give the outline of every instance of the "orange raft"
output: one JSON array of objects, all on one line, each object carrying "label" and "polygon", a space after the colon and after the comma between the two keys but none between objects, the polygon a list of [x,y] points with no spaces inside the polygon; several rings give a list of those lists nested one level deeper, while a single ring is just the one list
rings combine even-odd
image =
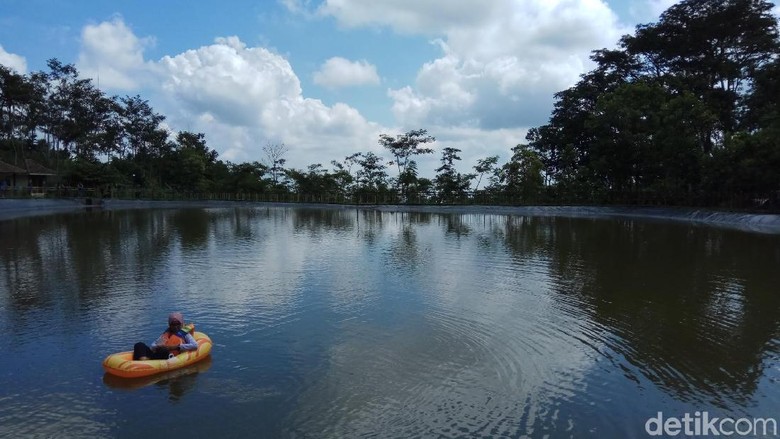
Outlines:
[{"label": "orange raft", "polygon": [[134,378],[148,376],[181,368],[195,363],[207,357],[211,351],[212,345],[212,341],[206,334],[196,331],[193,335],[198,344],[198,350],[186,351],[174,357],[164,360],[146,360],[136,361],[132,360],[133,351],[116,353],[108,356],[103,362],[103,368],[109,374],[125,378]]}]

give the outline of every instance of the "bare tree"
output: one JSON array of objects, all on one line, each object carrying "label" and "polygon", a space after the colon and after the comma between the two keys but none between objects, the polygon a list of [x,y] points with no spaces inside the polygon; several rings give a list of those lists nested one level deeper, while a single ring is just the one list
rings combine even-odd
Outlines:
[{"label": "bare tree", "polygon": [[262,148],[266,156],[267,162],[266,164],[271,174],[275,186],[278,184],[278,177],[283,173],[283,166],[286,161],[283,156],[290,150],[284,143],[271,144],[270,142]]}]

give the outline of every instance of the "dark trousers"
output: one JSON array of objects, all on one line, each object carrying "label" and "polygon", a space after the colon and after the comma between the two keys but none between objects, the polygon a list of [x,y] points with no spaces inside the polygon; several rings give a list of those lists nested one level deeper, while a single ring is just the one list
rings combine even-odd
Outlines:
[{"label": "dark trousers", "polygon": [[167,349],[158,349],[157,351],[153,351],[149,346],[142,342],[134,344],[133,360],[137,360],[141,357],[146,357],[150,359],[169,359],[169,354]]}]

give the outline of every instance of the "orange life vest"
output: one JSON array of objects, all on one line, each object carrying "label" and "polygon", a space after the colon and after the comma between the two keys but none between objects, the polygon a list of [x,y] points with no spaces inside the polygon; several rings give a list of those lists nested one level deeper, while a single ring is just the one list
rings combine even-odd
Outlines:
[{"label": "orange life vest", "polygon": [[183,343],[186,343],[185,336],[184,332],[180,331],[176,333],[170,333],[169,331],[165,331],[161,336],[162,341],[162,345],[176,348],[169,348],[169,352],[177,356],[180,352],[180,349],[178,349],[178,346]]}]

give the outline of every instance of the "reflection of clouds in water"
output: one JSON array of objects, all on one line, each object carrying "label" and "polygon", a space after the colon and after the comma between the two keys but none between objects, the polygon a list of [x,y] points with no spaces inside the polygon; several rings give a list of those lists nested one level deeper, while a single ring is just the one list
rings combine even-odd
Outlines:
[{"label": "reflection of clouds in water", "polygon": [[507,355],[508,347],[491,341],[487,328],[459,319],[451,319],[445,324],[421,315],[420,320],[406,323],[404,327],[388,335],[379,328],[370,328],[359,324],[350,331],[360,335],[333,346],[330,352],[330,366],[327,372],[301,394],[296,411],[286,423],[297,427],[294,431],[305,434],[350,437],[373,433],[388,437],[410,437],[416,435],[517,435],[530,432],[537,418],[546,414],[554,398],[568,398],[572,392],[582,390],[577,378],[567,377],[564,384],[555,383],[561,377],[548,370],[545,382],[537,381],[539,373],[514,354]]},{"label": "reflection of clouds in water", "polygon": [[[25,297],[0,294],[0,324],[16,333],[5,337],[20,354],[10,358],[8,370],[21,370],[46,342],[63,358],[75,346],[89,344],[102,353],[128,349],[134,341],[157,337],[171,304],[183,299],[185,316],[215,338],[218,365],[180,401],[211,400],[213,417],[234,414],[239,430],[260,425],[313,436],[351,437],[361,434],[404,436],[596,435],[614,437],[636,434],[647,410],[657,407],[725,408],[758,416],[777,406],[776,294],[777,240],[682,227],[652,227],[631,221],[508,217],[479,215],[419,217],[368,212],[296,216],[295,209],[209,211],[206,234],[201,230],[187,247],[168,228],[164,211],[147,212],[148,221],[136,221],[134,214],[114,212],[114,237],[95,232],[94,241],[70,247],[70,239],[93,239],[92,234],[69,235],[54,221],[43,230],[28,231],[21,257],[1,248],[0,288],[31,289]],[[15,426],[27,413],[69,404],[68,395],[19,394],[27,382],[8,382],[14,401],[0,396],[0,405],[14,414],[0,413],[0,436],[31,431]],[[83,396],[84,417],[142,424],[138,414],[170,405],[167,386],[152,386],[117,404],[122,412],[90,412],[91,395]],[[73,359],[63,372],[77,378],[100,363]],[[81,432],[81,427],[37,412],[34,423],[53,422],[69,432]],[[83,384],[75,380],[46,387],[47,391],[82,393]],[[18,373],[32,383],[52,370],[31,370]],[[250,415],[271,408],[273,420],[257,420]],[[42,319],[62,331],[36,331]],[[89,289],[79,289],[80,282],[97,272]],[[86,432],[108,436],[99,423]],[[113,407],[114,394],[100,406]]]},{"label": "reflection of clouds in water", "polygon": [[30,400],[31,394],[40,393],[30,404],[24,415],[24,420],[19,419],[12,413],[5,414],[0,409],[0,437],[62,437],[64,432],[69,432],[68,436],[73,437],[73,432],[77,432],[84,437],[110,437],[114,426],[111,422],[101,422],[96,419],[111,419],[114,411],[100,407],[99,402],[92,399],[88,395],[67,393],[49,393],[43,389],[39,390],[32,389],[27,395],[8,395],[0,398],[0,407],[15,403],[19,400]]},{"label": "reflection of clouds in water", "polygon": [[223,398],[232,404],[235,403],[243,404],[260,402],[272,398],[277,398],[282,395],[279,390],[271,387],[255,387],[252,382],[248,382],[244,380],[211,378],[200,382],[199,391],[216,398]]},{"label": "reflection of clouds in water", "polygon": [[[328,372],[303,393],[289,424],[299,426],[296,433],[353,436],[373,433],[387,436],[436,435],[513,435],[530,433],[541,417],[566,417],[562,413],[551,413],[557,400],[567,400],[584,391],[583,378],[593,360],[570,337],[577,332],[576,321],[561,318],[550,295],[543,287],[549,280],[540,259],[529,257],[525,268],[509,261],[510,257],[499,247],[485,244],[486,236],[479,227],[442,222],[434,225],[418,225],[410,232],[407,224],[393,224],[387,248],[390,270],[416,270],[415,284],[405,284],[405,288],[416,290],[425,304],[424,309],[407,311],[393,330],[372,326],[371,321],[352,320],[346,323],[341,341],[330,348]],[[441,240],[441,232],[452,233],[458,240]],[[474,266],[480,267],[479,280],[474,277]],[[421,250],[425,249],[425,258],[417,258]],[[572,420],[556,419],[563,424]],[[324,413],[317,407],[329,407]]]},{"label": "reflection of clouds in water", "polygon": [[[228,227],[239,233],[235,238],[218,243],[212,238],[201,252],[190,252],[186,256],[179,254],[171,263],[181,270],[175,278],[175,283],[184,289],[193,290],[200,296],[213,297],[235,310],[256,306],[267,307],[287,307],[296,299],[302,277],[309,259],[307,242],[300,240],[292,239],[289,223],[268,221],[261,215],[256,223],[246,224],[252,217],[230,222],[218,221],[221,236],[230,235],[224,228]],[[275,239],[262,239],[272,234]],[[224,276],[223,272],[231,272],[231,276]],[[249,234],[248,238],[240,234]]]},{"label": "reflection of clouds in water", "polygon": [[[186,257],[178,251],[171,255],[170,283],[188,294],[220,305],[203,315],[203,323],[231,322],[231,328],[239,331],[239,340],[250,339],[250,333],[293,323],[306,314],[324,305],[320,302],[329,299],[328,307],[332,310],[345,310],[364,305],[367,296],[375,292],[379,281],[374,270],[362,270],[361,266],[367,255],[366,246],[351,233],[349,227],[356,221],[352,212],[320,211],[298,213],[292,209],[255,209],[248,215],[229,211],[230,215],[217,212],[222,220],[212,222],[217,230],[213,235],[223,240],[209,240],[201,251],[189,251]],[[305,300],[301,295],[306,289],[311,294]],[[314,227],[325,220],[326,226]]]}]

